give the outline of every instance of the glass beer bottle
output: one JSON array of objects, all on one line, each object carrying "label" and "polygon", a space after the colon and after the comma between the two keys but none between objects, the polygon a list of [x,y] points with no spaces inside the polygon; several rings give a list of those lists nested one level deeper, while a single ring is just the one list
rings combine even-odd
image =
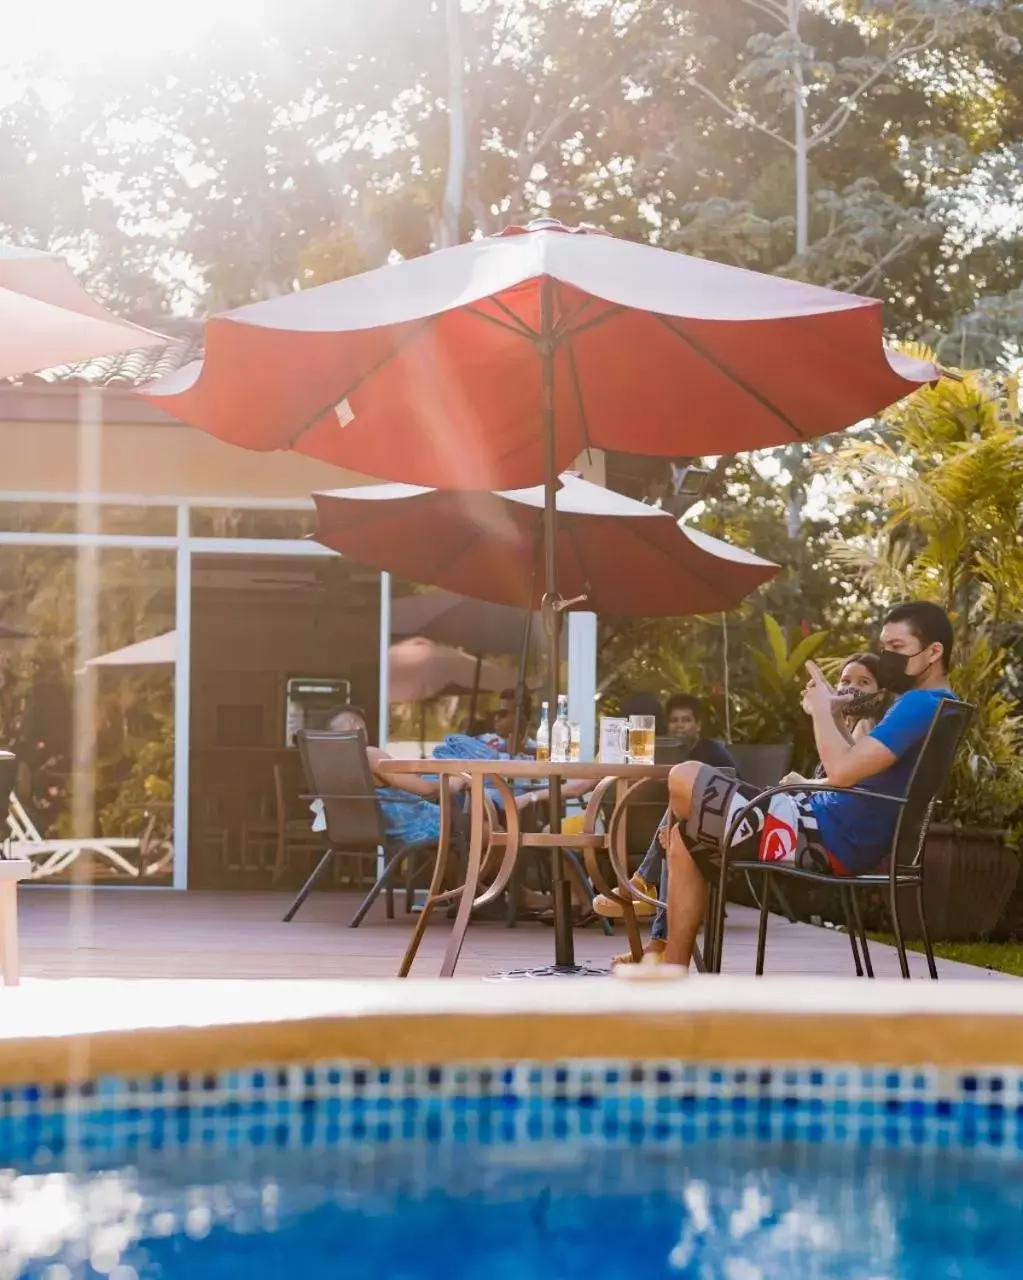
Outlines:
[{"label": "glass beer bottle", "polygon": [[550,759],[551,749],[551,734],[549,720],[549,702],[543,701],[541,709],[541,716],[536,738],[536,759],[542,762]]}]

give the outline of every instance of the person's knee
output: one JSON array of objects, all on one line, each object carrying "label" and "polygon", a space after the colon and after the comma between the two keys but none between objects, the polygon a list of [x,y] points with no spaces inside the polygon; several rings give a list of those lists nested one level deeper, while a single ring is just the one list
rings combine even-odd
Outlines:
[{"label": "person's knee", "polygon": [[676,817],[687,817],[690,811],[693,788],[702,766],[698,762],[688,761],[675,765],[670,771],[668,785],[672,811]]}]

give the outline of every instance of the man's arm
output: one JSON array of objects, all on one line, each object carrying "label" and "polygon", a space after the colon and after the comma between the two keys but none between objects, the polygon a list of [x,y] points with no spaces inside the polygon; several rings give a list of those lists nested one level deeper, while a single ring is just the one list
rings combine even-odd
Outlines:
[{"label": "man's arm", "polygon": [[898,757],[889,748],[870,736],[852,742],[847,739],[843,729],[837,724],[830,708],[819,699],[810,704],[815,739],[819,756],[828,781],[837,787],[852,787],[881,773],[895,763]]},{"label": "man's arm", "polygon": [[[440,794],[440,786],[439,782],[409,773],[388,773],[387,763],[394,759],[379,748],[367,747],[367,757],[373,774],[384,784],[423,798],[436,800]],[[465,786],[464,778],[457,776],[450,779],[451,790],[457,792]]]}]

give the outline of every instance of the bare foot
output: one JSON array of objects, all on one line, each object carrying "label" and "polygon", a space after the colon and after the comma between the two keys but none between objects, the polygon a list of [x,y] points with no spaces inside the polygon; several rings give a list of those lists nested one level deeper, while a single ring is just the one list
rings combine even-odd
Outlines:
[{"label": "bare foot", "polygon": [[[665,940],[650,938],[644,948],[641,963],[646,964],[657,964],[662,963],[666,946]],[[635,963],[630,952],[616,956],[612,957],[611,964],[612,968]]]}]

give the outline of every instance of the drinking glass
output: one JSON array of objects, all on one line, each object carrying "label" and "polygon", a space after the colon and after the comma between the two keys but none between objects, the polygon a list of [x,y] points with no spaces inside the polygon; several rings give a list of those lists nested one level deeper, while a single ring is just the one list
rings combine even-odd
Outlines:
[{"label": "drinking glass", "polygon": [[573,722],[570,726],[570,752],[569,757],[570,761],[575,762],[581,760],[581,726],[577,723]]},{"label": "drinking glass", "polygon": [[655,757],[655,743],[656,721],[654,716],[634,715],[629,718],[628,756],[630,763],[648,765],[653,764]]}]

